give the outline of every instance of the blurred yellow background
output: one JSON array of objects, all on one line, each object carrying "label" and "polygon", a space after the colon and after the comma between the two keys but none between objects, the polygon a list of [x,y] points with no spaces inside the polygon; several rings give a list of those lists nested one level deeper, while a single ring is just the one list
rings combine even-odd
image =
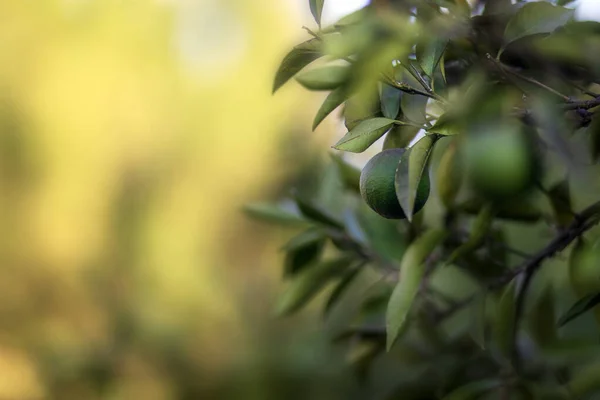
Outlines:
[{"label": "blurred yellow background", "polygon": [[[332,383],[321,339],[313,339],[319,324],[271,320],[271,300],[280,282],[278,245],[282,234],[249,222],[239,209],[243,203],[267,197],[297,172],[303,158],[328,141],[326,124],[315,134],[308,132],[315,99],[291,84],[273,98],[270,92],[274,72],[281,58],[302,33],[301,22],[288,3],[247,0],[55,0],[31,1],[0,0],[0,325],[0,399],[80,399],[295,398],[306,398],[308,387],[297,376],[321,374]],[[313,398],[331,398],[323,384],[313,394]],[[305,391],[292,390],[291,378]]]}]

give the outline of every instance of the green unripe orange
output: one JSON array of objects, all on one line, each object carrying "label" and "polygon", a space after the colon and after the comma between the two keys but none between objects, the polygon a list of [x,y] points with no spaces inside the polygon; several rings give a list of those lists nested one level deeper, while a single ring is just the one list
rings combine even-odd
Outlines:
[{"label": "green unripe orange", "polygon": [[536,154],[533,150],[531,140],[519,126],[509,125],[501,125],[485,131],[477,132],[469,136],[464,145],[465,164],[468,178],[475,189],[486,197],[495,200],[502,200],[521,194],[533,185],[537,176],[538,166]]},{"label": "green unripe orange", "polygon": [[[381,152],[375,156],[366,164],[361,173],[360,182],[360,192],[364,200],[370,208],[383,217],[390,219],[404,219],[406,216],[398,200],[395,187],[395,175],[405,149],[389,149]],[[428,179],[423,179],[418,189],[415,204],[415,213],[419,211],[425,204],[429,195],[430,188]]]}]

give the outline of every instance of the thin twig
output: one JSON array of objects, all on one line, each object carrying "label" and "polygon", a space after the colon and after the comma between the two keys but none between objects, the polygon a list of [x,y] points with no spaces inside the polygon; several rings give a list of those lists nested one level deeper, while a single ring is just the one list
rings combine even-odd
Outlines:
[{"label": "thin twig", "polygon": [[572,102],[571,98],[556,90],[533,78],[523,75],[517,71],[513,68],[504,64],[498,60],[494,58],[488,53],[486,56],[499,70],[505,74],[508,73],[520,79],[528,82],[546,90],[560,97],[567,102]]},{"label": "thin twig", "polygon": [[[576,217],[569,227],[553,240],[543,249],[532,258],[516,270],[516,274],[524,273],[523,282],[517,294],[515,320],[513,327],[512,338],[514,344],[519,327],[519,323],[523,316],[526,296],[534,275],[540,268],[544,260],[553,256],[557,253],[563,250],[572,242],[588,230],[597,224],[600,220],[598,216],[600,212],[600,202],[597,202],[584,210]],[[516,365],[519,363],[519,356],[515,345],[513,357]]]}]

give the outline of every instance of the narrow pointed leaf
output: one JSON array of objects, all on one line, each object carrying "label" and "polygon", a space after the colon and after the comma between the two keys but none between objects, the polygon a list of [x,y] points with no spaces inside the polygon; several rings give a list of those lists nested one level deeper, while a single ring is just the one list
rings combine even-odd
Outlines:
[{"label": "narrow pointed leaf", "polygon": [[286,289],[278,300],[276,306],[276,313],[281,316],[290,314],[300,309],[309,301],[333,278],[345,272],[353,260],[348,257],[341,257],[336,259],[320,262],[306,268],[293,279],[289,287]]},{"label": "narrow pointed leaf", "polygon": [[425,270],[425,260],[442,240],[444,240],[446,233],[441,230],[431,230],[425,233],[411,244],[406,251],[401,261],[400,274],[400,279],[389,300],[386,315],[387,349],[389,350],[406,327],[406,322],[414,300],[418,292]]},{"label": "narrow pointed leaf", "polygon": [[360,193],[360,180],[361,170],[352,165],[344,160],[343,158],[336,154],[331,154],[331,157],[334,162],[336,166],[341,179],[345,187]]},{"label": "narrow pointed leaf", "polygon": [[325,0],[309,0],[309,4],[311,12],[315,20],[319,26],[321,26],[321,22],[322,12]]},{"label": "narrow pointed leaf", "polygon": [[479,398],[484,394],[500,386],[502,382],[495,380],[484,380],[469,383],[456,389],[447,395],[442,398],[442,400],[473,400]]},{"label": "narrow pointed leaf", "polygon": [[600,302],[600,293],[596,293],[594,294],[588,295],[581,298],[559,319],[558,324],[559,326],[563,326],[578,317],[597,306]]},{"label": "narrow pointed leaf", "polygon": [[284,260],[284,276],[290,276],[296,274],[308,265],[312,264],[318,260],[322,254],[326,243],[326,236],[324,232],[320,230],[312,228],[292,238],[282,249],[286,252],[286,256]]},{"label": "narrow pointed leaf", "polygon": [[455,141],[449,144],[441,158],[437,170],[436,182],[437,184],[438,194],[444,206],[448,209],[454,208],[456,197],[460,191],[462,185],[463,177],[460,162],[457,155],[457,146]]},{"label": "narrow pointed leaf", "polygon": [[313,38],[294,47],[284,58],[280,65],[275,77],[273,88],[274,93],[290,79],[306,66],[322,56],[320,49],[321,45],[321,41],[315,38]]},{"label": "narrow pointed leaf", "polygon": [[470,336],[474,341],[480,348],[485,349],[486,347],[486,313],[487,293],[486,293],[475,298],[471,307],[472,311],[471,325],[469,331]]},{"label": "narrow pointed leaf", "polygon": [[334,148],[347,151],[359,153],[364,151],[367,149],[385,133],[396,121],[386,118],[372,118],[361,122],[353,129],[337,142]]},{"label": "narrow pointed leaf", "polygon": [[447,261],[447,264],[451,264],[458,259],[474,251],[483,244],[492,224],[495,212],[494,208],[491,204],[487,204],[481,209],[474,222],[473,227],[468,240],[452,252]]},{"label": "narrow pointed leaf", "polygon": [[333,91],[328,95],[316,114],[313,123],[312,128],[313,132],[319,124],[332,112],[343,103],[347,96],[347,90],[343,87],[339,87]]},{"label": "narrow pointed leaf", "polygon": [[331,215],[326,211],[322,209],[318,206],[307,200],[296,196],[295,200],[302,214],[308,219],[324,225],[339,229],[343,229],[343,224]]},{"label": "narrow pointed leaf", "polygon": [[437,68],[446,48],[448,42],[447,38],[434,35],[424,42],[418,45],[416,54],[418,62],[426,75],[432,78],[434,72]]},{"label": "narrow pointed leaf", "polygon": [[310,90],[333,90],[343,85],[347,80],[349,76],[349,68],[345,66],[335,65],[331,65],[327,66],[323,66],[304,71],[294,77],[301,85]]},{"label": "narrow pointed leaf", "polygon": [[514,278],[504,290],[500,299],[497,305],[496,314],[494,319],[493,332],[493,337],[496,345],[501,354],[507,358],[511,358],[514,345],[512,341],[513,337],[513,329],[515,321],[516,307],[516,281]]},{"label": "narrow pointed leaf", "polygon": [[552,287],[545,287],[542,293],[537,300],[530,313],[529,324],[531,333],[537,344],[543,348],[556,342],[558,338],[557,333],[555,317],[555,305]]},{"label": "narrow pointed leaf", "polygon": [[338,303],[340,299],[357,276],[361,269],[359,268],[353,268],[352,270],[348,271],[340,281],[335,287],[328,299],[325,305],[324,310],[324,315],[327,316],[334,306]]},{"label": "narrow pointed leaf", "polygon": [[261,203],[256,203],[252,204],[249,204],[244,207],[244,212],[249,216],[256,219],[278,225],[295,226],[304,226],[309,225],[309,222],[301,217],[276,205]]},{"label": "narrow pointed leaf", "polygon": [[417,207],[416,206],[422,199],[418,199],[420,192],[419,188],[422,181],[429,179],[428,170],[428,162],[436,141],[436,137],[432,136],[425,136],[405,152],[398,167],[395,180],[396,194],[400,204],[409,221],[411,221]]},{"label": "narrow pointed leaf", "polygon": [[513,42],[524,37],[532,35],[550,33],[574,19],[574,10],[555,5],[543,1],[525,4],[522,8],[521,7],[508,23],[505,29],[504,36],[504,47]]}]

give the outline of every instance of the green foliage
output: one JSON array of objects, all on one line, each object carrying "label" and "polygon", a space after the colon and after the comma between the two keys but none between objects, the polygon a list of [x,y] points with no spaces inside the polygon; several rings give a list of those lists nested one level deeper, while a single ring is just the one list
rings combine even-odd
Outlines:
[{"label": "green foliage", "polygon": [[[385,135],[383,149],[367,163],[362,173],[338,153],[331,154],[336,174],[319,188],[331,194],[329,202],[293,195],[299,214],[261,206],[248,209],[252,215],[275,222],[300,224],[305,228],[285,246],[284,269],[291,285],[283,294],[280,310],[287,314],[299,309],[331,282],[334,286],[325,303],[326,318],[335,318],[335,311],[346,302],[353,304],[339,340],[345,342],[363,379],[380,361],[402,378],[390,392],[407,399],[536,398],[585,398],[600,391],[598,364],[590,363],[600,347],[585,348],[575,343],[597,339],[599,318],[600,254],[595,226],[600,220],[599,188],[600,118],[595,116],[600,105],[600,51],[600,23],[575,21],[569,1],[481,1],[472,7],[465,0],[379,0],[327,27],[309,33],[314,36],[286,56],[275,79],[276,89],[293,76],[309,90],[332,90],[315,116],[313,129],[340,105],[346,132],[333,147],[340,152],[359,153],[369,150]],[[354,283],[362,280],[361,270],[381,277],[372,290],[357,292]],[[323,2],[308,2],[318,23]],[[364,191],[364,177],[370,175],[376,163],[380,169]],[[323,64],[303,70],[309,63],[322,56]],[[398,208],[391,216],[388,204]]]}]

